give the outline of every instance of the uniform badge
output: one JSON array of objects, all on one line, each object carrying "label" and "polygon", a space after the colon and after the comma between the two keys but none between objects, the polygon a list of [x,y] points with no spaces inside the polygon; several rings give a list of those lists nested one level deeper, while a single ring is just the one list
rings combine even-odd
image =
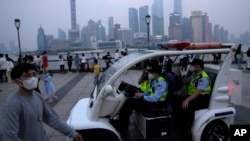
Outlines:
[{"label": "uniform badge", "polygon": [[201,79],[198,81],[198,85],[203,85],[204,84],[204,80]]},{"label": "uniform badge", "polygon": [[160,90],[162,87],[162,85],[157,85],[157,89]]}]

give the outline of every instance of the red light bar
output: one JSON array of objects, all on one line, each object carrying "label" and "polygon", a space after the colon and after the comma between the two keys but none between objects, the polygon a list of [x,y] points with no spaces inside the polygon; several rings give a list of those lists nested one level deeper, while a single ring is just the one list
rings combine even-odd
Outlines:
[{"label": "red light bar", "polygon": [[218,42],[202,43],[198,43],[182,42],[169,42],[168,44],[167,42],[167,47],[179,49],[184,49],[188,50],[195,49],[209,49],[222,48],[222,43]]}]

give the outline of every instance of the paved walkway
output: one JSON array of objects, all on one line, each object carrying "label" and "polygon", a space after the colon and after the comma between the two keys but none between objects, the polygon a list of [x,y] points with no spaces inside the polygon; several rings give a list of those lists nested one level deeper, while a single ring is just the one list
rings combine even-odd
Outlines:
[{"label": "paved walkway", "polygon": [[[76,103],[80,99],[85,97],[89,97],[91,92],[93,88],[93,81],[94,73],[75,73],[65,74],[55,73],[53,77],[53,81],[56,87],[57,91],[58,101],[57,101],[51,105],[54,109],[64,121],[66,121],[71,109]],[[250,124],[250,96],[249,92],[250,90],[249,84],[250,84],[250,71],[243,71],[243,78],[242,101],[242,106],[236,106],[237,111],[237,115],[235,119],[235,124]],[[0,90],[2,90],[0,93],[0,126],[1,128],[2,118],[2,109],[4,101],[9,94],[17,90],[17,86],[12,83],[0,83]],[[66,141],[66,137],[60,133],[53,129],[45,125],[45,128],[49,136],[51,141]],[[43,82],[40,82],[40,91],[44,92]],[[0,128],[0,139],[1,141],[1,135],[2,129]],[[236,67],[234,64],[232,67]]]}]

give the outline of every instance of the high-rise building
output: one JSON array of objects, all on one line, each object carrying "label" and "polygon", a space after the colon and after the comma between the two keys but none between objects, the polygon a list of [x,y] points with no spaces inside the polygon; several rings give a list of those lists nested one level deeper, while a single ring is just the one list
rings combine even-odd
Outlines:
[{"label": "high-rise building", "polygon": [[173,40],[177,40],[181,41],[182,39],[182,33],[180,21],[180,17],[179,13],[171,13],[169,16],[169,29],[168,27],[169,34],[169,38]]},{"label": "high-rise building", "polygon": [[127,44],[125,45],[131,45],[132,43],[132,34],[131,29],[127,28],[122,28],[118,29],[118,40],[120,40],[125,43]]},{"label": "high-rise building", "polygon": [[67,38],[66,39],[66,34],[64,30],[60,28],[58,28],[58,39],[62,40],[66,40]]},{"label": "high-rise building", "polygon": [[77,25],[76,12],[76,7],[75,0],[70,0],[70,10],[71,14],[70,12],[71,16],[71,29],[68,30],[68,35],[70,36],[68,36],[70,40],[75,41],[73,40],[79,39],[80,35],[79,28]]},{"label": "high-rise building", "polygon": [[209,23],[209,37],[211,43],[213,40],[213,32],[212,23]]},{"label": "high-rise building", "polygon": [[51,41],[55,38],[54,37],[53,35],[45,35],[46,43],[46,48],[50,48],[52,46],[50,45]]},{"label": "high-rise building", "polygon": [[203,29],[202,34],[202,40],[203,38],[202,42],[210,42],[211,41],[210,38],[209,32],[210,34],[209,29],[209,17],[207,13],[202,13],[202,24],[203,28],[201,29]]},{"label": "high-rise building", "polygon": [[189,18],[185,18],[185,16],[182,20],[182,40],[187,41],[192,41],[192,30],[191,23]]},{"label": "high-rise building", "polygon": [[116,23],[118,24],[115,24],[114,31],[114,40],[118,40],[119,39],[118,36],[118,31],[121,27],[120,28],[120,24]]},{"label": "high-rise building", "polygon": [[70,4],[71,14],[71,29],[77,29],[76,24],[76,9],[75,0],[70,0]]},{"label": "high-rise building", "polygon": [[38,51],[45,51],[47,49],[46,46],[46,37],[44,31],[44,29],[40,26],[39,30],[38,28],[37,42]]},{"label": "high-rise building", "polygon": [[139,32],[138,16],[138,12],[137,9],[133,8],[129,8],[129,28],[130,28],[132,33],[136,33]]},{"label": "high-rise building", "polygon": [[220,28],[218,24],[216,24],[215,26],[214,24],[213,33],[213,41],[215,42],[219,42],[220,40]]},{"label": "high-rise building", "polygon": [[148,16],[149,12],[148,6],[143,6],[139,8],[139,23],[140,27],[139,25],[140,30],[139,31],[143,33],[147,33],[147,26],[145,18],[147,14]]},{"label": "high-rise building", "polygon": [[199,42],[203,42],[203,24],[202,11],[192,11],[191,14],[191,18],[190,16],[191,22],[193,37],[192,41],[195,43]]},{"label": "high-rise building", "polygon": [[100,23],[100,24],[97,25],[97,40],[107,41],[106,40],[106,30],[104,26]]},{"label": "high-rise building", "polygon": [[163,10],[163,0],[154,0],[154,2],[152,6],[152,31],[154,36],[158,35],[163,36],[164,36],[164,25]]},{"label": "high-rise building", "polygon": [[180,22],[182,18],[182,0],[174,0],[174,13],[178,13],[180,18]]},{"label": "high-rise building", "polygon": [[102,20],[100,20],[96,22],[92,20],[89,20],[88,23],[88,25],[82,28],[81,35],[82,35],[81,37],[83,41],[83,46],[87,48],[91,48],[93,43],[98,41],[99,40],[105,41],[106,39],[106,35],[104,26],[102,26],[101,21]]},{"label": "high-rise building", "polygon": [[108,35],[108,40],[114,40],[114,18],[113,17],[109,17],[108,20],[108,32],[109,30]]}]

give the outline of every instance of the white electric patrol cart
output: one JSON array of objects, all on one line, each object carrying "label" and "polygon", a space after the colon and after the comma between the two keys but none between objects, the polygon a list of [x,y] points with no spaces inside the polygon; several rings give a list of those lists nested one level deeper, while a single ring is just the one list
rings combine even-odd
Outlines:
[{"label": "white electric patrol cart", "polygon": [[[234,53],[237,47],[232,44],[189,44],[184,43],[182,44],[174,44],[180,50],[141,50],[137,52],[130,53],[116,62],[102,74],[98,83],[94,88],[89,98],[80,99],[72,109],[68,119],[66,123],[83,135],[84,141],[116,141],[139,140],[168,140],[175,139],[184,141],[188,140],[201,141],[228,141],[229,137],[229,129],[230,125],[234,124],[234,117],[236,113],[234,106],[236,104],[240,104],[241,102],[242,71],[231,68],[232,61],[234,57]],[[116,129],[110,121],[117,120],[119,113],[119,111],[126,100],[129,96],[120,87],[121,83],[125,82],[135,86],[140,87],[137,83],[142,71],[134,68],[146,60],[156,58],[162,56],[169,56],[174,59],[180,55],[187,55],[192,54],[195,58],[199,58],[205,60],[205,70],[208,74],[213,85],[209,107],[195,112],[195,120],[192,127],[192,135],[187,137],[177,133],[184,127],[181,125],[176,125],[172,122],[173,116],[169,113],[164,114],[163,111],[159,111],[159,114],[147,114],[138,112],[134,112],[131,116],[131,120],[129,130],[126,135],[116,130]],[[217,64],[212,64],[212,53],[222,53],[221,63]],[[178,65],[174,65],[173,70],[180,78],[184,78],[188,71],[186,72],[182,72]],[[179,94],[185,91],[185,86],[181,83],[182,87],[176,94]],[[173,47],[173,44],[169,44],[169,47]],[[69,141],[73,139],[66,138]]]}]

